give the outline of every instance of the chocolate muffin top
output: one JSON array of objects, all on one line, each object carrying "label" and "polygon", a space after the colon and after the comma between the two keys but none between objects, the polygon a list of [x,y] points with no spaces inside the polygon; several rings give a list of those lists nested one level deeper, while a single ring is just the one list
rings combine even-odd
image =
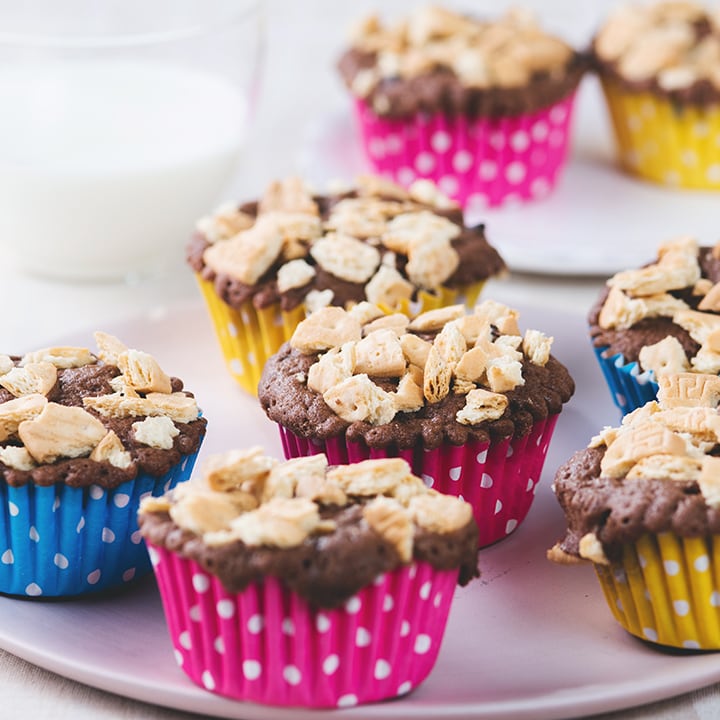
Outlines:
[{"label": "chocolate muffin top", "polygon": [[720,247],[700,247],[692,238],[681,238],[661,246],[655,262],[640,269],[619,272],[607,281],[608,287],[591,310],[589,316],[590,333],[596,348],[606,348],[606,356],[623,355],[626,362],[639,362],[642,371],[652,371],[656,380],[662,374],[685,371],[718,374],[720,370]]},{"label": "chocolate muffin top", "polygon": [[368,17],[353,31],[350,49],[345,52],[339,62],[340,73],[353,95],[367,101],[378,116],[397,117],[436,112],[473,117],[504,117],[532,113],[552,105],[568,96],[575,90],[586,67],[586,59],[561,40],[543,32],[529,13],[515,9],[494,21],[479,20],[436,6],[426,6],[415,11],[405,20],[390,26],[383,25],[376,15]]},{"label": "chocolate muffin top", "polygon": [[613,79],[632,91],[647,91],[680,104],[708,105],[720,101],[720,12],[709,10],[698,3],[684,0],[672,0],[649,5],[634,4],[622,6],[613,12],[595,38],[593,48],[596,63],[602,75]]},{"label": "chocolate muffin top", "polygon": [[517,312],[492,301],[484,301],[469,315],[461,304],[426,312],[412,320],[400,313],[385,316],[377,307],[364,302],[348,311],[337,308],[324,308],[300,323],[293,336],[266,364],[257,390],[261,405],[271,419],[303,438],[324,439],[345,434],[349,441],[364,441],[369,447],[437,447],[446,441],[459,446],[471,440],[485,441],[492,437],[522,437],[539,421],[559,412],[574,392],[574,384],[566,368],[550,355],[552,339],[533,329],[520,334]]},{"label": "chocolate muffin top", "polygon": [[699,537],[720,533],[720,413],[720,378],[714,375],[682,373],[661,376],[658,402],[653,401],[625,416],[619,428],[606,428],[592,440],[587,449],[578,452],[558,470],[553,488],[566,516],[568,527],[565,535],[549,553],[551,560],[570,562],[583,558],[602,565],[619,561],[625,544],[632,543],[644,535],[671,532],[683,537]]},{"label": "chocolate muffin top", "polygon": [[61,482],[73,487],[85,487],[95,484],[105,488],[113,488],[143,472],[158,478],[199,447],[207,426],[191,393],[183,391],[183,381],[166,374],[151,355],[127,347],[115,337],[98,331],[95,336],[98,347],[97,356],[84,347],[50,347],[20,357],[0,355],[0,478],[9,485],[17,487],[30,483],[46,486]]},{"label": "chocolate muffin top", "polygon": [[260,201],[222,209],[200,221],[188,248],[188,264],[206,280],[212,281],[220,298],[236,310],[250,298],[257,309],[278,303],[288,312],[303,303],[310,310],[327,305],[342,306],[366,300],[394,307],[404,300],[415,299],[420,289],[433,293],[442,287],[459,290],[505,271],[505,264],[496,250],[485,239],[483,226],[465,228],[460,207],[440,193],[432,182],[420,179],[407,190],[375,176],[360,176],[356,187],[329,195],[313,195],[298,177],[271,184]]},{"label": "chocolate muffin top", "polygon": [[239,592],[251,583],[273,575],[315,607],[337,607],[380,574],[422,560],[441,570],[458,570],[458,583],[464,585],[477,575],[477,526],[466,501],[429,490],[420,478],[414,476],[403,459],[371,460],[348,466],[328,467],[324,454],[280,462],[266,456],[258,447],[210,457],[202,473],[161,497],[144,499],[139,510],[139,523],[142,534],[151,543],[193,560],[219,579],[228,592]]}]

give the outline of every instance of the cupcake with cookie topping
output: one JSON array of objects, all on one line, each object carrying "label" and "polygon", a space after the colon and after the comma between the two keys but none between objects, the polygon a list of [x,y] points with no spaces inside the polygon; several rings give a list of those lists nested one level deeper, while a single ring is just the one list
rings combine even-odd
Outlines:
[{"label": "cupcake with cookie topping", "polygon": [[416,178],[428,178],[469,210],[499,205],[511,198],[529,200],[546,196],[558,181],[567,156],[575,91],[587,66],[586,58],[560,39],[543,31],[528,12],[515,9],[494,20],[476,19],[435,5],[418,8],[401,22],[385,24],[374,14],[361,22],[351,36],[351,46],[339,60],[339,71],[354,100],[355,113],[367,160],[374,170],[407,186]]},{"label": "cupcake with cookie topping", "polygon": [[325,308],[301,322],[293,336],[267,364],[259,386],[259,400],[268,417],[278,424],[286,458],[325,453],[332,464],[354,463],[372,457],[402,457],[434,490],[462,497],[472,505],[482,546],[502,539],[517,527],[529,510],[558,415],[575,390],[573,381],[565,367],[549,353],[553,339],[536,330],[519,331],[518,312],[488,299],[468,314],[462,304],[428,311],[412,319],[401,313],[387,315],[367,302],[349,309]]},{"label": "cupcake with cookie topping", "polygon": [[460,207],[446,198],[430,182],[418,182],[408,190],[374,176],[361,176],[355,188],[329,195],[314,195],[298,177],[271,184],[260,201],[221,209],[210,217],[202,219],[188,249],[188,257],[206,301],[229,371],[244,389],[254,394],[264,363],[291,336],[298,323],[311,311],[328,305],[346,307],[368,300],[391,311],[416,312],[461,301],[473,304],[486,280],[506,270],[501,257],[485,238],[483,226],[465,227]]},{"label": "cupcake with cookie topping", "polygon": [[689,649],[720,649],[720,606],[718,602],[720,543],[720,458],[716,455],[720,442],[720,377],[699,373],[680,373],[660,376],[658,397],[623,418],[621,427],[605,429],[558,470],[553,487],[566,516],[568,528],[563,538],[548,552],[551,560],[563,563],[592,562],[612,614],[625,630],[644,640],[667,646]]},{"label": "cupcake with cookie topping", "polygon": [[631,175],[669,186],[720,190],[720,144],[716,141],[720,133],[720,14],[692,1],[673,1],[645,5],[636,4],[624,6],[613,12],[595,37],[593,51],[614,129],[619,165]]},{"label": "cupcake with cookie topping", "polygon": [[402,459],[371,460],[351,466],[330,467],[322,454],[281,463],[264,455],[260,447],[211,457],[200,475],[161,497],[144,500],[138,513],[141,531],[149,547],[178,664],[195,683],[211,691],[235,699],[282,706],[345,707],[406,694],[426,678],[437,657],[456,584],[464,585],[477,575],[477,530],[469,504],[428,489]]},{"label": "cupcake with cookie topping", "polygon": [[607,281],[607,287],[591,310],[588,319],[595,352],[615,402],[623,414],[629,412],[656,398],[659,378],[664,374],[681,372],[720,374],[720,247],[702,247],[692,238],[684,237],[660,245],[656,261],[638,269],[619,272]]},{"label": "cupcake with cookie topping", "polygon": [[125,584],[151,569],[137,524],[136,514],[142,496],[158,495],[189,476],[205,432],[206,421],[200,417],[195,399],[183,389],[182,381],[165,373],[152,355],[125,346],[120,340],[104,333],[96,333],[97,354],[84,347],[50,347],[19,357],[0,355],[0,501],[4,510],[0,515],[0,592],[33,597],[72,596]]}]

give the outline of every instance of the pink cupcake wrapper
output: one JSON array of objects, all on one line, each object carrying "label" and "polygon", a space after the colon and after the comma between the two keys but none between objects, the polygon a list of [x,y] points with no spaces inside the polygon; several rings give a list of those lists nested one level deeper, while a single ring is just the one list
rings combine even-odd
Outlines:
[{"label": "pink cupcake wrapper", "polygon": [[194,562],[158,546],[148,546],[157,579],[176,660],[192,681],[210,691],[236,699],[283,706],[344,707],[404,695],[422,682],[432,669],[440,647],[458,575],[458,570],[438,571],[426,563],[415,563],[382,575],[336,609],[316,609],[270,576],[238,593],[228,593],[217,579]]},{"label": "pink cupcake wrapper", "polygon": [[427,115],[419,113],[409,118],[390,119],[377,116],[365,100],[355,99],[355,112],[361,135],[366,158],[375,171],[405,186],[420,178],[431,179],[448,195],[471,211],[500,205],[508,199],[532,200],[544,197],[554,188],[567,157],[575,92],[554,105],[534,113],[513,117],[467,119],[463,116],[453,117],[442,114]]},{"label": "pink cupcake wrapper", "polygon": [[479,530],[479,546],[483,547],[504,538],[517,528],[527,514],[532,503],[558,416],[557,414],[536,423],[525,437],[507,438],[490,442],[469,442],[462,446],[445,444],[435,449],[425,449],[422,445],[409,449],[400,449],[394,446],[383,448],[370,448],[365,443],[347,441],[344,435],[321,441],[310,440],[298,436],[282,426],[278,426],[286,459],[325,453],[330,464],[336,465],[353,463],[372,458],[402,457],[409,463],[414,473],[422,477],[427,485],[442,493],[461,497],[471,504]]}]

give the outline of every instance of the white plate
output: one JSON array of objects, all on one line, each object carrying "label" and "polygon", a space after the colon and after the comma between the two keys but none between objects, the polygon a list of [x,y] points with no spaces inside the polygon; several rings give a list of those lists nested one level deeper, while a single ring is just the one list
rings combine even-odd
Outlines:
[{"label": "white plate", "polygon": [[[507,205],[498,209],[466,208],[466,221],[470,224],[486,222],[488,239],[500,251],[512,271],[556,275],[609,276],[620,270],[639,266],[654,258],[659,243],[676,236],[690,234],[706,245],[714,245],[720,238],[717,221],[720,192],[675,190],[630,178],[614,167],[611,134],[598,85],[594,78],[586,78],[581,86],[574,123],[574,145],[570,160],[556,190],[542,201]],[[320,189],[331,179],[349,180],[367,169],[349,110],[343,108],[322,118],[309,127],[298,161],[300,171]]]},{"label": "white plate", "polygon": [[[382,719],[435,717],[458,718],[561,718],[609,711],[675,695],[716,681],[720,674],[720,654],[671,654],[646,645],[625,633],[612,618],[591,569],[559,567],[545,560],[545,552],[563,532],[564,522],[550,489],[553,471],[575,450],[583,446],[602,425],[616,423],[618,418],[591,352],[582,318],[530,308],[522,309],[521,326],[541,329],[556,336],[555,354],[571,369],[579,390],[561,415],[535,502],[525,522],[508,539],[480,552],[481,579],[458,591],[436,668],[418,690],[401,700],[323,714],[327,718],[364,717]],[[0,598],[0,646],[36,664],[86,684],[143,701],[220,717],[256,719],[317,717],[317,713],[232,702],[199,689],[176,667],[155,584],[150,578],[120,593],[62,601],[49,601]],[[253,400],[236,387],[225,371],[203,307],[192,304],[165,314],[106,328],[130,344],[153,353],[196,394],[210,424],[202,455],[258,442],[280,457],[280,445],[274,428]],[[91,333],[62,340],[87,345]]]}]

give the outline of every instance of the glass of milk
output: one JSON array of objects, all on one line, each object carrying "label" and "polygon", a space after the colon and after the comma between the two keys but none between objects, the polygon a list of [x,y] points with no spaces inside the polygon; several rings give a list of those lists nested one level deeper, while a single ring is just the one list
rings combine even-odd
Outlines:
[{"label": "glass of milk", "polygon": [[262,43],[262,0],[0,0],[0,247],[5,258],[32,274],[67,280],[128,280],[161,272],[181,261],[196,219],[217,203],[237,166],[257,88],[258,69]]}]

